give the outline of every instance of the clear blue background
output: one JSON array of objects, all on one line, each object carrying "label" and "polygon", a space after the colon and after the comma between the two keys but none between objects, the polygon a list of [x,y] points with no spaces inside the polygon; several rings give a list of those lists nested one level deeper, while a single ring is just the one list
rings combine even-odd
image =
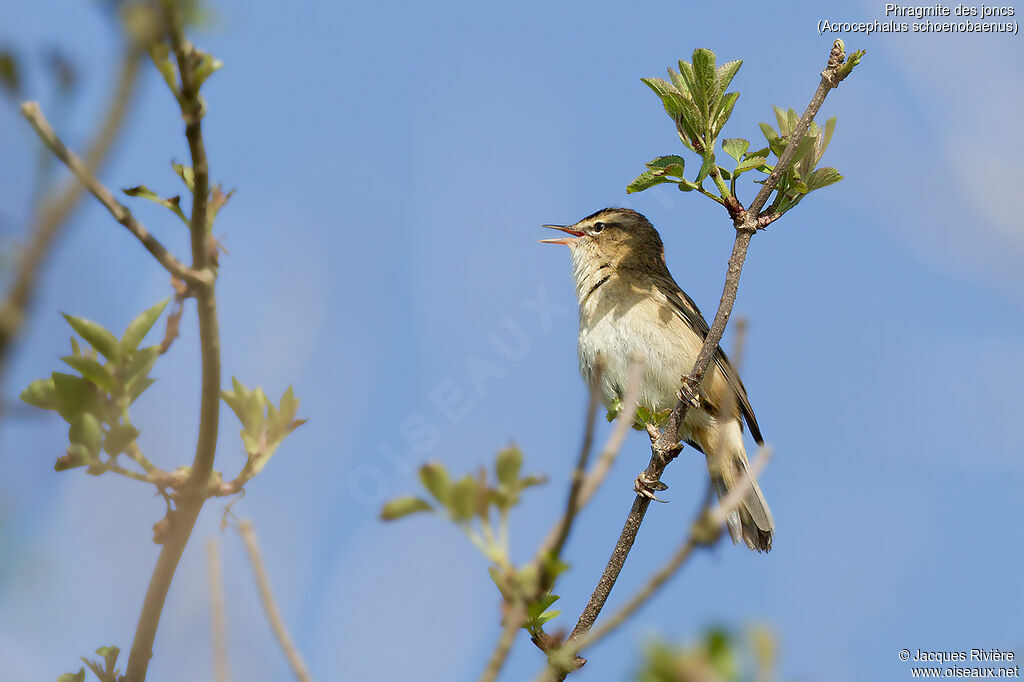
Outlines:
[{"label": "clear blue background", "polygon": [[[673,274],[710,317],[717,303],[732,235],[726,217],[709,200],[663,187],[626,198],[623,188],[653,156],[681,151],[671,123],[641,81],[703,45],[745,63],[733,85],[742,92],[726,135],[758,139],[757,121],[772,121],[770,105],[804,107],[834,36],[817,34],[817,20],[885,20],[879,1],[825,9],[817,3],[649,4],[629,9],[610,3],[247,3],[217,2],[213,26],[195,39],[226,63],[207,86],[206,136],[213,178],[239,190],[215,226],[228,249],[219,286],[225,374],[279,395],[293,383],[309,423],[289,438],[234,511],[255,521],[285,619],[319,680],[470,680],[478,674],[499,633],[497,595],[480,557],[454,528],[427,515],[389,526],[376,520],[380,499],[418,491],[415,466],[434,458],[456,471],[472,470],[513,439],[524,448],[528,469],[550,473],[553,483],[530,492],[511,522],[516,560],[526,560],[564,502],[565,482],[579,443],[585,395],[575,364],[576,317],[567,252],[537,245],[543,222],[571,222],[605,205],[634,206],[661,228]],[[1024,327],[1024,233],[1020,224],[1022,52],[1019,36],[844,34],[848,48],[867,48],[865,63],[827,101],[821,115],[841,117],[827,160],[847,176],[754,239],[736,310],[751,319],[744,375],[764,433],[778,453],[761,480],[779,526],[774,551],[765,557],[726,545],[697,557],[627,628],[591,651],[580,681],[626,678],[647,635],[687,640],[708,624],[766,622],[780,635],[782,677],[839,682],[910,678],[899,649],[1003,648],[1024,656],[1020,416]],[[7,680],[53,679],[99,645],[128,645],[158,548],[148,541],[163,504],[145,485],[51,469],[67,435],[56,416],[19,411],[0,430],[0,650]],[[86,200],[48,266],[41,296],[4,390],[7,396],[56,368],[69,334],[57,311],[75,312],[117,329],[169,291],[166,274],[93,202]],[[221,502],[205,510],[171,590],[151,667],[153,680],[212,679],[204,543],[221,536],[225,555],[231,667],[236,680],[287,680],[235,533],[218,534]],[[35,56],[54,43],[79,61],[83,79],[75,113],[60,132],[79,149],[103,106],[119,45],[108,21],[94,3],[44,0],[6,5],[0,33],[5,44]],[[198,408],[198,352],[191,308],[180,339],[156,369],[159,380],[134,410],[145,452],[166,468],[191,461]],[[565,627],[588,598],[630,505],[632,479],[648,458],[644,435],[633,434],[601,493],[583,515],[567,548],[572,567],[560,586]],[[188,158],[175,105],[154,73],[148,73],[125,139],[102,178],[113,188],[144,183],[165,194],[181,191],[168,162]],[[680,541],[704,483],[703,462],[691,452],[668,470],[670,504],[652,509],[610,604],[629,595]],[[31,214],[28,196],[37,143],[13,106],[0,108],[0,197],[8,246]],[[185,254],[186,231],[159,207],[135,203],[138,214],[166,244]],[[225,409],[217,468],[231,475],[244,463],[236,422]],[[528,679],[542,664],[538,651],[521,635],[503,680]],[[437,388],[461,391],[469,413],[454,424],[430,401]],[[513,340],[508,324],[518,325],[530,345],[521,360],[502,358],[490,338]],[[436,444],[404,439],[402,420],[418,415],[437,428]],[[526,306],[540,291],[561,308],[547,323]],[[476,385],[467,370],[481,359],[499,375]],[[47,104],[45,81],[37,67],[29,86]]]}]

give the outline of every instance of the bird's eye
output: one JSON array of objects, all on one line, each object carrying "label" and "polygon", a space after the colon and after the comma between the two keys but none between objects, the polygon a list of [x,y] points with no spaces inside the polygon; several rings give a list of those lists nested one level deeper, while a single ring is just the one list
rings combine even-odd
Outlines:
[{"label": "bird's eye", "polygon": [[600,233],[605,227],[605,223],[601,222],[596,222],[592,227],[592,232],[596,233]]}]

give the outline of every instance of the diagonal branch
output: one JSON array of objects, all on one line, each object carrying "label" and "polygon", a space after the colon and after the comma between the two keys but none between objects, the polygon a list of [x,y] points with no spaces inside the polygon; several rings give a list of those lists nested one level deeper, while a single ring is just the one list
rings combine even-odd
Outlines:
[{"label": "diagonal branch", "polygon": [[29,102],[21,104],[21,113],[30,123],[43,143],[66,165],[88,191],[95,196],[117,221],[129,230],[168,272],[185,281],[200,285],[205,285],[211,283],[211,276],[207,273],[191,269],[183,264],[160,243],[132,214],[129,209],[115,199],[113,195],[92,173],[88,165],[69,149],[64,144],[57,136],[42,112],[37,102]]},{"label": "diagonal branch", "polygon": [[[683,377],[679,400],[673,409],[662,433],[652,445],[652,455],[648,466],[640,476],[640,481],[654,489],[665,469],[678,453],[679,431],[691,404],[695,399],[704,376],[713,359],[730,317],[737,293],[739,281],[751,239],[759,227],[759,211],[791,163],[798,144],[792,143],[786,149],[747,211],[736,212],[734,219],[736,236],[728,264],[724,288],[714,320],[690,374]],[[593,593],[570,636],[570,641],[580,641],[594,625],[611,592],[631,549],[650,503],[649,497],[637,494],[613,552]],[[845,59],[841,41],[836,41],[818,87],[794,131],[794,140],[801,139],[827,95],[850,71],[850,65],[843,66]]]},{"label": "diagonal branch", "polygon": [[211,614],[211,631],[215,676],[216,682],[229,682],[227,655],[225,614],[222,564],[218,540],[212,538],[207,542]]},{"label": "diagonal branch", "polygon": [[271,591],[269,578],[263,563],[255,531],[250,520],[241,520],[238,525],[238,530],[241,536],[254,573],[263,606],[269,622],[281,648],[289,662],[296,679],[300,682],[311,682],[312,679],[304,662],[293,642],[286,628]]},{"label": "diagonal branch", "polygon": [[[85,187],[76,179],[72,179],[59,191],[54,191],[40,201],[33,224],[29,230],[29,242],[19,256],[10,288],[0,307],[0,381],[15,339],[20,331],[33,300],[43,264],[68,218],[81,199]],[[97,172],[107,158],[122,128],[138,85],[143,53],[137,44],[132,44],[123,55],[113,95],[96,135],[85,153],[84,166],[93,173]]]}]

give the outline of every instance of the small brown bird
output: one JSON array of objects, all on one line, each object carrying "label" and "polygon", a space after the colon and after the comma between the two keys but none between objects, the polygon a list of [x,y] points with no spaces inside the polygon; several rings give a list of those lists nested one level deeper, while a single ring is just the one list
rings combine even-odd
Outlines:
[{"label": "small brown bird", "polygon": [[[570,226],[544,225],[565,232],[570,236],[542,242],[569,246],[580,309],[578,352],[581,373],[589,387],[595,379],[595,365],[599,355],[605,367],[600,374],[600,389],[607,407],[623,397],[632,356],[637,355],[645,359],[638,404],[656,413],[675,406],[682,376],[691,370],[710,328],[694,302],[674,281],[665,263],[663,242],[655,228],[642,214],[630,209],[606,208]],[[764,443],[744,385],[721,348],[705,375],[699,391],[699,407],[689,410],[680,431],[682,440],[705,454],[713,486],[720,500],[750,470],[743,441],[742,424],[744,417],[757,444]],[[741,539],[753,550],[769,551],[774,533],[772,514],[755,480],[736,511],[726,519],[734,544]]]}]

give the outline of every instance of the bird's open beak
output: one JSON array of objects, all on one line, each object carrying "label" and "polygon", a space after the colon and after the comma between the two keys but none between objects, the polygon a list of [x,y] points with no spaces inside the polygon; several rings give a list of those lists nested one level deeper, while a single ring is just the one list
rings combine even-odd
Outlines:
[{"label": "bird's open beak", "polygon": [[540,243],[551,244],[561,244],[568,245],[577,238],[582,237],[584,233],[566,226],[556,225],[542,225],[542,227],[558,230],[571,235],[570,237],[555,239],[550,239],[540,240]]}]

